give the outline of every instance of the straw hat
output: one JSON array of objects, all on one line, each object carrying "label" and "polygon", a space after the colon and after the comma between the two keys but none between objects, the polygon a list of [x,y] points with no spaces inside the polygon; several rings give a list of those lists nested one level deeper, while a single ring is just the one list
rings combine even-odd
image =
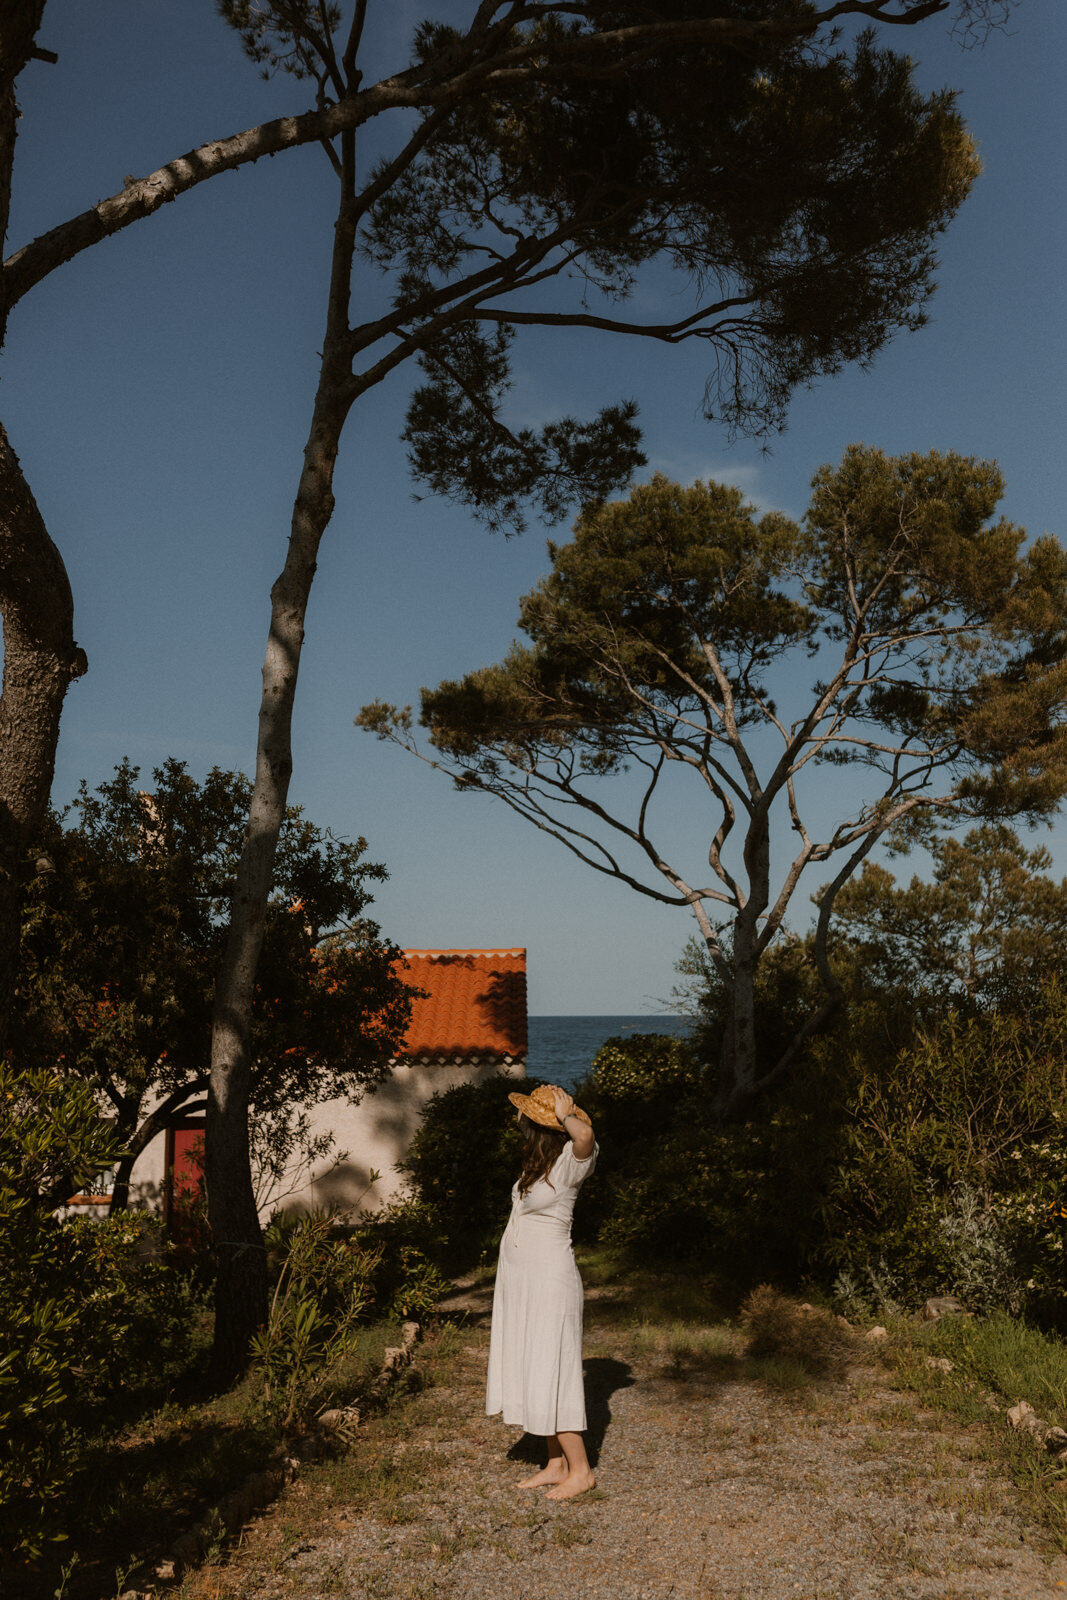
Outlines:
[{"label": "straw hat", "polygon": [[[509,1094],[507,1099],[532,1121],[544,1126],[558,1130],[563,1130],[563,1125],[558,1119],[554,1110],[553,1085],[540,1085],[528,1095],[515,1092]],[[591,1127],[591,1120],[588,1114],[575,1105],[572,1113]]]}]

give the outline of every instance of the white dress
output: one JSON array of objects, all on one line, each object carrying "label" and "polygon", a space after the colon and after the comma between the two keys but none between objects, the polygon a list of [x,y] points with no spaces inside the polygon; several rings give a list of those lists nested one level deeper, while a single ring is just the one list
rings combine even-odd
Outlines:
[{"label": "white dress", "polygon": [[503,1421],[539,1435],[584,1431],[587,1425],[582,1369],[583,1284],[575,1262],[571,1240],[571,1220],[578,1189],[595,1167],[599,1145],[583,1161],[575,1157],[569,1140],[545,1179],[539,1179],[521,1199],[517,1181],[512,1190],[512,1210],[500,1247],[493,1302],[486,1399],[487,1416],[503,1412]]}]

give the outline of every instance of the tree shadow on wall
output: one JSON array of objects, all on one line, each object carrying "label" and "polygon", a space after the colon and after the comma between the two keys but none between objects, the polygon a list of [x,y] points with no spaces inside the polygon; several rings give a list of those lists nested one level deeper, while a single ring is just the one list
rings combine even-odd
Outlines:
[{"label": "tree shadow on wall", "polygon": [[514,971],[493,973],[485,990],[477,997],[476,1004],[497,1034],[502,1034],[514,1042],[514,1053],[525,1055],[527,1047],[527,989],[525,972]]}]

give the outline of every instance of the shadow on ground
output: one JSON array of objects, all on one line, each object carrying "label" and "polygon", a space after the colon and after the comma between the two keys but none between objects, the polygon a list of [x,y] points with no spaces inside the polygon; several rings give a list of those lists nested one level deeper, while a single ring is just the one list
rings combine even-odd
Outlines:
[{"label": "shadow on ground", "polygon": [[[595,1466],[599,1458],[604,1439],[612,1420],[610,1397],[620,1390],[632,1386],[635,1381],[631,1368],[627,1363],[609,1358],[595,1357],[583,1362],[587,1411],[586,1446],[590,1463]],[[524,1433],[507,1452],[506,1460],[542,1467],[546,1464],[547,1454],[543,1436]]]},{"label": "shadow on ground", "polygon": [[36,1567],[13,1563],[0,1570],[0,1593],[8,1600],[54,1600],[60,1569],[71,1568],[63,1591],[64,1600],[80,1600],[112,1592],[116,1572],[129,1573],[142,1563],[154,1563],[165,1555],[174,1539],[199,1522],[224,1494],[237,1487],[250,1472],[261,1467],[274,1439],[269,1430],[250,1422],[220,1419],[189,1422],[121,1447],[105,1440],[89,1455],[85,1469],[71,1482],[68,1532],[57,1557],[45,1556]]}]

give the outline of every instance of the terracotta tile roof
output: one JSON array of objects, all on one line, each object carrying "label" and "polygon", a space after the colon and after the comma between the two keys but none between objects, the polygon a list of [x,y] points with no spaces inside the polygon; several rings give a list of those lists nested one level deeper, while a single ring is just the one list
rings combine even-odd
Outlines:
[{"label": "terracotta tile roof", "polygon": [[427,994],[415,1000],[410,1024],[397,1061],[436,1063],[495,1061],[504,1063],[525,1058],[527,1046],[526,950],[405,950],[406,968],[400,972],[405,981]]}]

